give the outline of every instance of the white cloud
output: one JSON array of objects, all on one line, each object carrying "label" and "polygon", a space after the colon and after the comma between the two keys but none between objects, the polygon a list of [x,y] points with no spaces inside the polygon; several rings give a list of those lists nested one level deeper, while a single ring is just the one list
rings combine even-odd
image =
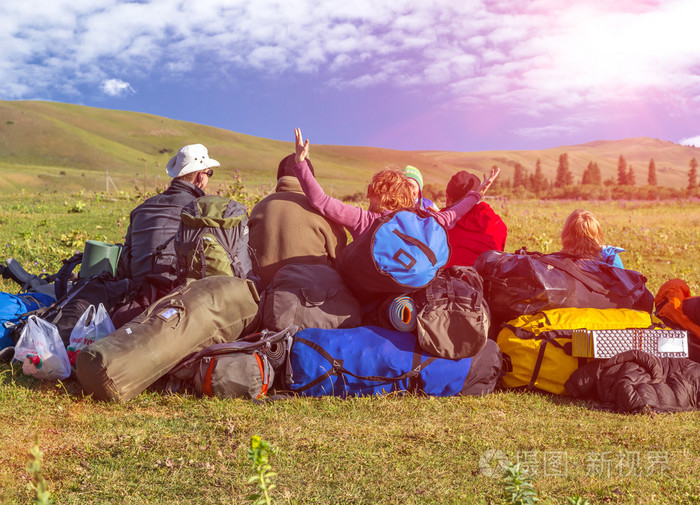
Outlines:
[{"label": "white cloud", "polygon": [[129,83],[108,77],[117,74],[134,83],[157,70],[157,79],[166,79],[173,73],[192,72],[201,64],[209,71],[201,73],[213,82],[254,69],[276,78],[281,73],[317,73],[319,85],[362,87],[385,85],[428,90],[427,97],[450,95],[449,102],[474,106],[498,102],[516,112],[536,117],[553,110],[573,111],[585,107],[599,108],[609,103],[665,102],[688,96],[683,105],[700,110],[700,80],[695,75],[700,63],[700,46],[695,39],[700,3],[695,0],[640,1],[636,0],[573,2],[540,0],[524,3],[477,0],[458,2],[451,0],[216,0],[183,3],[179,0],[143,0],[135,3],[118,0],[29,0],[0,3],[0,100],[73,93],[98,88],[114,97],[135,91]]},{"label": "white cloud", "polygon": [[682,145],[692,146],[696,147],[700,147],[700,135],[698,135],[699,136],[685,138],[681,139],[678,143]]},{"label": "white cloud", "polygon": [[134,93],[135,91],[130,84],[119,79],[109,79],[101,82],[100,88],[104,94],[114,97],[122,96],[126,95],[130,93]]}]

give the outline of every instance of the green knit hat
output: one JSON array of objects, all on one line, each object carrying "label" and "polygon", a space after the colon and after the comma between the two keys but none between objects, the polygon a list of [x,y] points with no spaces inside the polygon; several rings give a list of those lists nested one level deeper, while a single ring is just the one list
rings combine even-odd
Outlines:
[{"label": "green knit hat", "polygon": [[408,164],[403,170],[403,174],[407,177],[415,180],[418,184],[422,193],[423,185],[423,180],[421,172],[415,167]]}]

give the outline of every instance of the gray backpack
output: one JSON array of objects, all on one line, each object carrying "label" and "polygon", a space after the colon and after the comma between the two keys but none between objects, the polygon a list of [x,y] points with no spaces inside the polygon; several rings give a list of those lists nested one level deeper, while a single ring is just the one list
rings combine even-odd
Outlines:
[{"label": "gray backpack", "polygon": [[272,391],[276,373],[283,372],[291,381],[291,365],[289,359],[289,352],[297,327],[290,327],[279,332],[263,331],[234,342],[215,344],[185,358],[168,373],[167,389],[172,392],[187,390],[192,391],[197,395],[224,398],[237,398],[258,399]]},{"label": "gray backpack", "polygon": [[175,238],[175,247],[177,258],[178,281],[183,283],[186,278],[199,279],[214,275],[226,275],[257,281],[253,273],[248,241],[248,217],[246,209],[242,204],[228,198],[214,195],[199,197],[184,207],[181,214],[181,223]]},{"label": "gray backpack", "polygon": [[427,286],[412,294],[418,313],[416,317],[416,331],[421,349],[437,357],[451,359],[459,359],[474,356],[485,346],[488,336],[491,319],[489,307],[483,296],[483,284],[480,276],[473,267],[454,266],[442,272]]},{"label": "gray backpack", "polygon": [[278,331],[292,325],[298,326],[299,329],[312,328],[332,329],[357,327],[362,324],[362,312],[360,304],[344,282],[338,271],[329,266],[320,264],[289,264],[279,269],[261,297],[261,325],[265,328]]}]

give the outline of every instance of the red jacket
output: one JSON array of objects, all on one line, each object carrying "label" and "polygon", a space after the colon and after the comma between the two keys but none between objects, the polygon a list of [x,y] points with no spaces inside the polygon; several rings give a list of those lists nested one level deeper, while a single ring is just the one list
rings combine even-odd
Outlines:
[{"label": "red jacket", "polygon": [[445,268],[453,265],[472,266],[478,256],[484,252],[491,250],[504,251],[507,234],[507,227],[503,221],[486,202],[480,202],[462,217],[452,229],[448,230],[448,239],[451,249],[451,256]]}]

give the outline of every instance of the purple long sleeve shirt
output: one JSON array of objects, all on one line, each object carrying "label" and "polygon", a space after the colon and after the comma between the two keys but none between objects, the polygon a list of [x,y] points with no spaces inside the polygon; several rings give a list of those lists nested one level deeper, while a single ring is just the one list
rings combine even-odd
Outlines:
[{"label": "purple long sleeve shirt", "polygon": [[[292,169],[299,180],[302,188],[310,203],[323,216],[346,227],[354,239],[368,229],[377,218],[391,212],[387,210],[381,213],[365,210],[359,207],[346,204],[335,198],[327,196],[312,174],[306,161],[302,161]],[[451,229],[464,214],[480,201],[482,195],[471,190],[464,198],[447,210],[437,213],[430,213],[434,218],[447,229]]]}]

